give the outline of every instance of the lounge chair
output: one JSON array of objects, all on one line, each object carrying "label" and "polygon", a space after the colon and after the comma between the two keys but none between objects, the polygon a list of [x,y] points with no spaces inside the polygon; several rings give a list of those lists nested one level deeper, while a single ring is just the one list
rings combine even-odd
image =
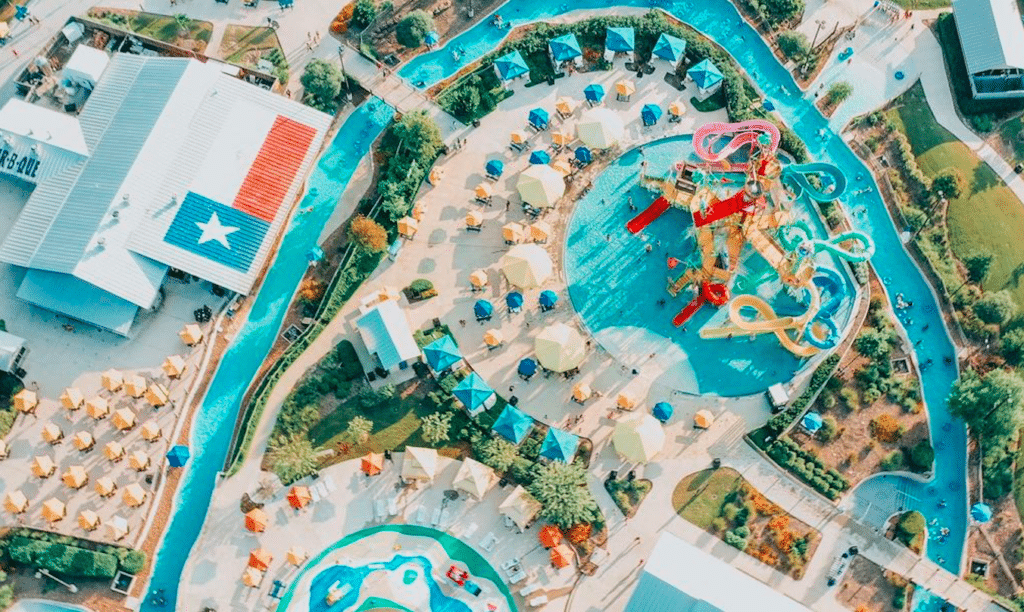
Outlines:
[{"label": "lounge chair", "polygon": [[395,497],[391,497],[387,500],[388,514],[391,516],[397,516],[398,514],[397,501]]},{"label": "lounge chair", "polygon": [[480,547],[487,552],[491,552],[499,541],[493,532],[489,532],[480,542]]},{"label": "lounge chair", "polygon": [[509,583],[514,585],[526,580],[528,576],[526,572],[520,568],[519,571],[513,574],[509,578]]},{"label": "lounge chair", "polygon": [[540,596],[530,599],[528,603],[532,607],[539,607],[549,602],[547,595],[540,595]]},{"label": "lounge chair", "polygon": [[439,524],[442,528],[448,527],[450,525],[451,517],[451,511],[447,508],[443,508],[440,519]]},{"label": "lounge chair", "polygon": [[309,488],[311,496],[312,502],[315,503],[320,501],[321,497],[319,489],[315,486]]},{"label": "lounge chair", "polygon": [[511,530],[516,528],[516,525],[512,518],[508,516],[504,516],[504,523],[506,527],[507,528]]},{"label": "lounge chair", "polygon": [[501,568],[506,571],[510,571],[511,570],[521,563],[520,559],[516,558],[512,558],[507,561],[501,564]]},{"label": "lounge chair", "polygon": [[460,537],[464,538],[468,538],[474,535],[479,528],[478,524],[474,522],[468,525]]},{"label": "lounge chair", "polygon": [[521,596],[526,597],[536,592],[542,588],[540,584],[536,583],[533,583],[521,589],[520,594]]},{"label": "lounge chair", "polygon": [[441,516],[442,512],[440,508],[436,508],[432,514],[431,523],[432,527],[436,527],[440,524]]},{"label": "lounge chair", "polygon": [[420,505],[416,510],[415,515],[415,522],[419,524],[424,524],[427,519],[427,512],[424,506]]},{"label": "lounge chair", "polygon": [[337,488],[336,484],[332,477],[329,475],[322,479],[323,484],[325,489],[327,493],[334,493]]},{"label": "lounge chair", "polygon": [[374,516],[377,521],[383,521],[387,515],[386,510],[387,510],[386,506],[387,502],[383,499],[377,499],[374,503]]}]

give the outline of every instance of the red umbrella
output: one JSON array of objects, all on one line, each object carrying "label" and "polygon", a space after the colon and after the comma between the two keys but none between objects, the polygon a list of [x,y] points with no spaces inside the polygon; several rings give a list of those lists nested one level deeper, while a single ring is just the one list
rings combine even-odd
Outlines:
[{"label": "red umbrella", "polygon": [[550,524],[546,525],[539,531],[538,536],[540,542],[544,548],[553,548],[559,545],[563,539],[563,535],[561,531],[557,526]]},{"label": "red umbrella", "polygon": [[288,502],[294,509],[301,509],[313,499],[308,488],[304,486],[293,486],[287,497]]}]

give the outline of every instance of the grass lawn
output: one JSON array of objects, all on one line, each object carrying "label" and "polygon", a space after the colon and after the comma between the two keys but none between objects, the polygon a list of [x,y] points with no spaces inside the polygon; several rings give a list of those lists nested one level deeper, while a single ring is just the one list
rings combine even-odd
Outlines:
[{"label": "grass lawn", "polygon": [[951,6],[951,0],[895,0],[895,3],[909,10],[922,10],[946,8]]},{"label": "grass lawn", "polygon": [[1006,121],[1001,125],[999,130],[1000,136],[1005,143],[1013,152],[1015,158],[1014,162],[1020,162],[1024,161],[1024,133],[1024,116],[1020,115]]},{"label": "grass lawn", "polygon": [[1020,444],[1016,461],[1016,472],[1014,475],[1014,483],[1013,494],[1018,512],[1024,520],[1024,444]]},{"label": "grass lawn", "polygon": [[713,520],[720,515],[726,496],[739,489],[743,481],[739,473],[730,468],[721,468],[716,470],[708,469],[697,472],[686,477],[676,486],[672,498],[673,507],[679,515],[702,529],[709,530]]},{"label": "grass lawn", "polygon": [[272,28],[259,26],[255,27],[231,24],[226,26],[225,32],[218,52],[220,57],[232,63],[250,64],[255,65],[253,57],[264,57],[271,49],[282,49],[277,35]]},{"label": "grass lawn", "polygon": [[961,198],[951,201],[948,216],[951,244],[954,255],[961,258],[977,249],[987,249],[995,255],[992,268],[984,286],[986,291],[1009,289],[1014,296],[1019,307],[1024,308],[1024,284],[1019,282],[1024,272],[1024,249],[1020,249],[1020,236],[1024,234],[1024,206],[990,167],[971,150],[936,122],[927,103],[922,87],[918,83],[895,101],[896,111],[893,115],[906,134],[924,174],[931,178],[949,166],[958,169],[968,181],[969,187]]}]

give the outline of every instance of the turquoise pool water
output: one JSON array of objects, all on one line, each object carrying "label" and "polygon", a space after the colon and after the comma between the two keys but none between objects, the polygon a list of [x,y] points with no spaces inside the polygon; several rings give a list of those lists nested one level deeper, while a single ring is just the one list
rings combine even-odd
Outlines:
[{"label": "turquoise pool water", "polygon": [[90,608],[55,601],[38,599],[20,599],[13,604],[8,610],[8,612],[91,612]]},{"label": "turquoise pool water", "polygon": [[[332,609],[347,609],[359,600],[360,585],[371,572],[381,569],[402,572],[402,581],[410,588],[426,589],[421,604],[415,607],[416,612],[473,612],[466,604],[443,593],[433,574],[436,570],[438,579],[447,571],[446,567],[433,568],[431,560],[419,555],[396,555],[385,563],[370,563],[359,565],[334,564],[324,567],[310,582],[308,612],[322,612]],[[515,601],[497,571],[474,549],[457,538],[441,531],[417,525],[396,524],[376,526],[350,534],[328,547],[305,565],[291,581],[291,586],[281,599],[276,610],[286,612],[295,597],[297,586],[306,574],[316,568],[329,555],[363,539],[382,532],[392,532],[436,540],[452,560],[465,564],[472,576],[485,579],[495,584],[505,598],[510,610],[516,610]],[[352,586],[351,592],[333,606],[325,606],[325,598],[330,588],[338,581]],[[295,611],[305,612],[306,608],[296,601]],[[374,593],[379,599],[390,599],[386,593]],[[394,602],[403,603],[402,597],[395,597]],[[422,605],[429,602],[429,609]]]},{"label": "turquoise pool water", "polygon": [[[300,204],[300,208],[314,207],[311,212],[296,215],[289,226],[273,263],[254,301],[247,321],[226,352],[194,419],[191,440],[192,456],[180,485],[172,518],[157,553],[149,590],[163,589],[168,602],[176,602],[177,588],[187,557],[201,530],[218,473],[223,467],[242,396],[276,338],[291,298],[307,268],[306,254],[314,246],[360,160],[366,155],[371,144],[393,117],[395,111],[377,98],[371,98],[350,115],[317,163],[307,183],[307,195]],[[167,609],[150,603],[148,597],[140,609],[146,612]]]},{"label": "turquoise pool water", "polygon": [[[921,363],[933,360],[932,366],[922,372],[924,396],[928,406],[930,432],[938,450],[933,477],[927,484],[904,476],[876,477],[863,482],[853,494],[857,504],[869,505],[899,497],[905,509],[915,509],[951,529],[945,542],[929,542],[927,556],[950,571],[958,574],[962,559],[968,516],[966,484],[966,432],[962,423],[952,417],[944,401],[957,375],[955,359],[947,365],[943,359],[954,357],[954,348],[946,330],[933,291],[901,243],[896,229],[864,164],[834,132],[757,33],[740,16],[729,0],[654,0],[578,0],[572,4],[572,9],[596,9],[624,6],[643,8],[660,8],[707,35],[728,51],[773,102],[779,114],[807,144],[812,158],[837,165],[851,180],[850,191],[871,190],[846,197],[844,204],[855,228],[871,235],[877,248],[872,261],[890,298],[901,292],[905,300],[915,303],[904,326]],[[413,84],[431,85],[457,70],[446,47],[413,59],[398,74]],[[495,29],[485,20],[447,43],[462,48],[464,62],[471,62],[497,46],[508,31]],[[564,14],[568,6],[558,0],[510,0],[497,11],[516,25]]]},{"label": "turquoise pool water", "polygon": [[951,608],[941,597],[935,595],[926,589],[919,587],[915,587],[912,597],[911,606],[912,612],[944,612],[944,608],[947,610]]},{"label": "turquoise pool water", "polygon": [[[696,248],[690,214],[672,207],[637,236],[625,231],[626,222],[637,213],[629,209],[628,198],[642,211],[658,195],[638,185],[641,161],[646,159],[650,176],[667,176],[676,162],[689,159],[696,162],[690,135],[645,143],[642,156],[636,148],[619,157],[594,181],[592,190],[578,202],[568,227],[564,260],[570,298],[589,329],[603,346],[624,363],[639,370],[658,368],[658,382],[685,393],[737,396],[761,392],[774,383],[787,381],[810,362],[785,350],[773,334],[730,339],[700,339],[698,332],[706,323],[712,327],[727,324],[726,308],[702,307],[681,329],[673,326],[672,317],[693,297],[688,291],[673,299],[666,290],[666,278],[680,275],[682,266],[670,271],[666,263],[669,256],[685,260]],[[769,273],[767,263],[748,249],[738,268],[737,277],[766,277],[756,291],[781,316],[802,314],[808,308],[785,291],[777,276]],[[816,215],[803,198],[793,209],[794,217],[808,222],[819,237],[827,236]],[[816,266],[838,270],[849,296],[856,290],[836,259],[821,252],[816,259]],[[845,298],[833,318],[840,330],[846,328],[853,300]],[[652,245],[652,253],[645,252],[645,245]]]}]

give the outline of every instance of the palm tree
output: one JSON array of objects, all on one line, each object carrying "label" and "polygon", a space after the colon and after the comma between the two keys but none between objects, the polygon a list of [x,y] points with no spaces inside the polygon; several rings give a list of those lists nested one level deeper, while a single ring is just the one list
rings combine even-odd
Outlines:
[{"label": "palm tree", "polygon": [[435,412],[423,418],[421,423],[422,437],[428,443],[434,445],[449,440],[450,435],[449,432],[453,414],[452,412]]},{"label": "palm tree", "polygon": [[366,441],[373,429],[373,422],[361,416],[355,416],[349,423],[346,430],[346,436],[355,443],[361,443]]}]

